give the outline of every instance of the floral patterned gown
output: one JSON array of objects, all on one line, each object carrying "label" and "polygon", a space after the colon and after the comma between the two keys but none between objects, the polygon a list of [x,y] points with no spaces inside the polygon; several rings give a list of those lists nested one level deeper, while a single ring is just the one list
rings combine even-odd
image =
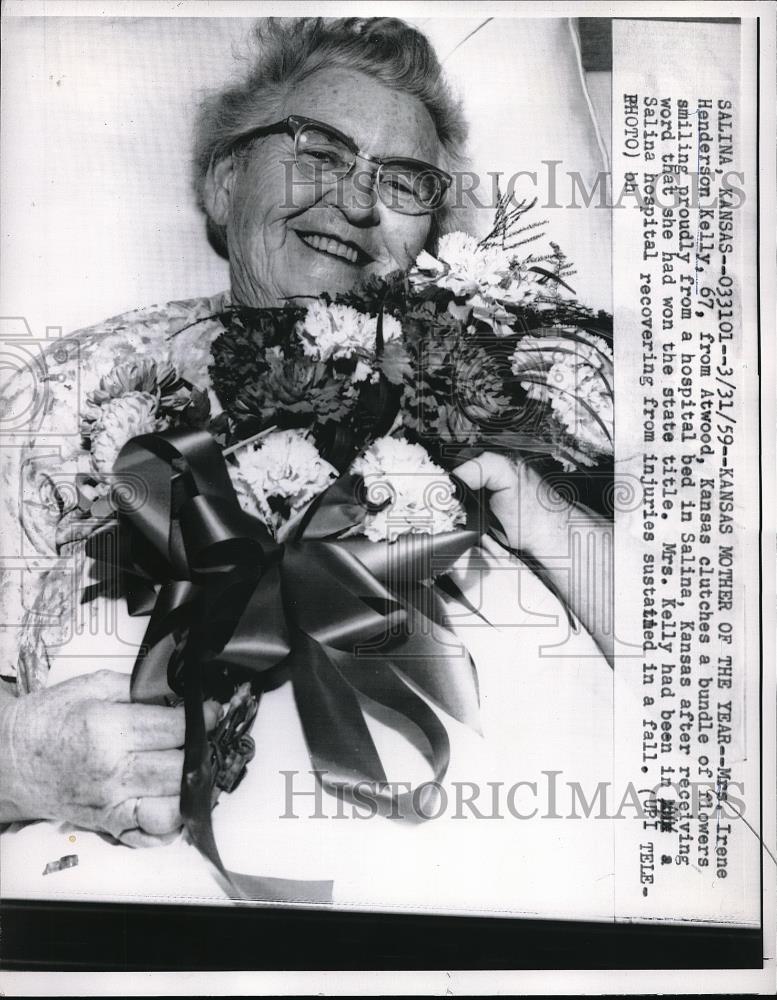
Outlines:
[{"label": "floral patterned gown", "polygon": [[0,551],[3,569],[0,586],[0,677],[22,694],[45,686],[49,663],[49,649],[66,643],[75,605],[80,598],[79,554],[84,534],[97,525],[76,520],[75,512],[75,476],[88,470],[89,457],[81,447],[79,426],[87,395],[114,365],[144,357],[171,363],[185,380],[210,391],[208,372],[211,342],[224,330],[216,315],[229,305],[229,293],[216,295],[131,311],[56,341],[39,350],[24,369],[14,373],[2,388],[2,435],[0,439]]}]

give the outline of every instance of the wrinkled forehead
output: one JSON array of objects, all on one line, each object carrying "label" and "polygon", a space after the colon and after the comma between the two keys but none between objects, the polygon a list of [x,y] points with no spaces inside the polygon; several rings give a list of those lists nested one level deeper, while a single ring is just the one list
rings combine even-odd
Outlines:
[{"label": "wrinkled forehead", "polygon": [[312,118],[333,126],[351,137],[362,151],[374,156],[404,156],[435,162],[439,156],[439,143],[431,117],[421,101],[415,97],[387,86],[367,74],[343,69],[326,69],[315,72],[291,89],[285,97],[282,115],[296,114]]}]

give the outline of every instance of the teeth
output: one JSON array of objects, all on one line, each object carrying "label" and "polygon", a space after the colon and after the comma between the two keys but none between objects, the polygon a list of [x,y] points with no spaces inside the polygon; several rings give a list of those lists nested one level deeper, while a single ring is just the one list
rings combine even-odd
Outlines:
[{"label": "teeth", "polygon": [[313,234],[305,234],[302,238],[303,242],[315,249],[347,260],[352,263],[356,263],[358,256],[357,251],[351,247],[334,238],[321,236]]}]

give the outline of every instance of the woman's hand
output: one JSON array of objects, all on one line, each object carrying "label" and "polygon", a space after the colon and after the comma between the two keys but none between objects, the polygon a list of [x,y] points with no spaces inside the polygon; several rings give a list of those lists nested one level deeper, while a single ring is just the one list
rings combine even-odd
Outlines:
[{"label": "woman's hand", "polygon": [[504,529],[509,545],[539,559],[548,554],[548,547],[551,543],[555,552],[562,535],[566,536],[566,527],[568,503],[561,502],[542,480],[540,476],[527,462],[491,452],[484,453],[453,470],[456,476],[472,489],[485,489],[491,493],[490,507]]},{"label": "woman's hand", "polygon": [[[0,784],[0,818],[4,820],[53,819],[108,833],[130,846],[150,846],[171,841],[182,827],[179,806],[185,727],[183,708],[130,703],[130,676],[103,669],[18,698],[4,698],[0,704],[0,755],[4,763]],[[218,720],[219,706],[212,702],[205,703],[206,726],[212,729]]]},{"label": "woman's hand", "polygon": [[609,662],[613,662],[613,524],[588,509],[570,503],[553,490],[527,462],[494,453],[486,452],[454,469],[455,475],[472,489],[484,488],[491,492],[490,507],[504,529],[509,545],[529,556],[542,566],[542,576],[555,587],[575,616],[592,636]]}]

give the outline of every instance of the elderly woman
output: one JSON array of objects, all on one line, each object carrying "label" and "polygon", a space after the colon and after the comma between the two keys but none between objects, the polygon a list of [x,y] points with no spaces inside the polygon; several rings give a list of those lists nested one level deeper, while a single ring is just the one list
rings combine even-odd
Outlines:
[{"label": "elderly woman", "polygon": [[[370,276],[408,268],[422,249],[434,250],[438,235],[454,227],[453,176],[463,162],[466,124],[449,91],[432,48],[421,34],[396,19],[301,19],[289,22],[270,20],[257,29],[259,58],[242,83],[214,97],[203,107],[196,139],[196,187],[212,243],[230,259],[231,289],[226,295],[132,312],[58,342],[48,354],[39,388],[44,405],[34,414],[24,448],[6,449],[2,537],[6,555],[25,555],[29,571],[23,585],[9,573],[4,584],[5,621],[22,625],[4,632],[0,712],[0,821],[49,818],[108,833],[131,846],[153,845],[174,838],[181,825],[179,802],[184,737],[184,708],[136,704],[129,701],[129,676],[108,668],[47,686],[48,667],[58,648],[67,649],[81,585],[78,568],[83,539],[74,534],[67,494],[81,462],[65,433],[93,385],[97,359],[169,355],[185,378],[208,390],[209,347],[222,328],[215,317],[230,302],[248,306],[276,306],[298,297],[347,291]],[[545,562],[558,590],[607,655],[605,621],[577,592],[563,564],[569,543],[567,515],[538,504],[536,472],[488,453],[456,470],[466,483],[491,489],[492,504],[514,546]],[[605,572],[601,546],[583,546],[579,579]],[[580,513],[575,529],[592,536],[608,530],[595,516]],[[11,407],[25,390],[21,376],[5,391]],[[218,707],[208,704],[205,718],[213,726]]]}]

